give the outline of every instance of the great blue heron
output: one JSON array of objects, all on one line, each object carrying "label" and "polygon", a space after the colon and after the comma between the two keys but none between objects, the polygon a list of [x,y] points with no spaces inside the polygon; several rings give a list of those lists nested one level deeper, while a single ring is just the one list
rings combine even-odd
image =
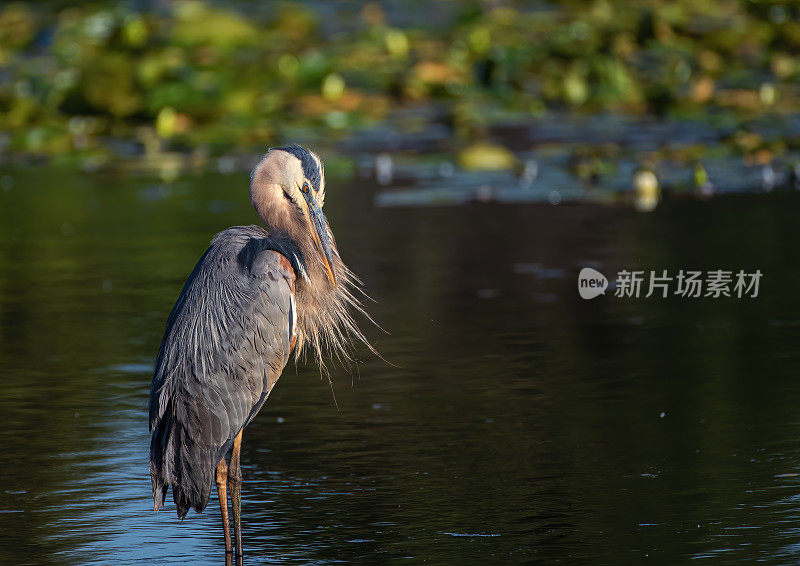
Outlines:
[{"label": "great blue heron", "polygon": [[[270,149],[251,174],[250,201],[269,231],[254,225],[229,228],[217,234],[191,274],[170,313],[156,362],[150,396],[149,416],[151,432],[150,467],[155,511],[161,508],[170,485],[179,518],[183,519],[191,507],[200,513],[207,505],[213,481],[217,485],[227,553],[232,552],[226,491],[230,485],[236,554],[241,556],[241,480],[240,458],[243,428],[255,417],[276,383],[292,352],[299,357],[309,347],[321,366],[324,347],[344,357],[350,335],[367,343],[353,320],[351,308],[365,314],[353,292],[359,282],[341,260],[322,208],[325,196],[324,171],[319,157],[297,145]],[[229,465],[224,457],[232,449]]]}]

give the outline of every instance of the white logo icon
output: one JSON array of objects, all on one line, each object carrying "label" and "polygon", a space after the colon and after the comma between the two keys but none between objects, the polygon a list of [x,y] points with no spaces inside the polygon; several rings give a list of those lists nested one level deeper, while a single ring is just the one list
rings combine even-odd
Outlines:
[{"label": "white logo icon", "polygon": [[608,279],[601,273],[594,269],[586,267],[581,270],[578,277],[578,289],[580,296],[584,299],[592,299],[604,293],[608,287]]}]

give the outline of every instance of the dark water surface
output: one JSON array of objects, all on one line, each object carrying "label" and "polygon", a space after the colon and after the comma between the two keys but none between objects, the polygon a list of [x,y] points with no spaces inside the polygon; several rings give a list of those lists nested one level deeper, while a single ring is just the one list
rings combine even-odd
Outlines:
[{"label": "dark water surface", "polygon": [[[437,563],[523,562],[673,563],[690,559],[794,563],[800,560],[800,244],[796,195],[742,195],[666,204],[650,215],[600,206],[486,205],[433,209],[374,209],[371,188],[330,181],[327,209],[343,255],[378,302],[368,308],[391,334],[367,330],[393,367],[363,352],[358,374],[334,371],[338,413],[327,384],[312,366],[289,367],[265,408],[244,434],[244,531],[247,562],[321,563],[400,560]],[[0,490],[0,561],[4,563],[225,563],[217,503],[179,523],[172,504],[153,514],[147,465],[147,402],[152,364],[168,313],[183,282],[216,231],[256,220],[247,200],[247,175],[211,176],[168,184],[47,170],[5,171],[0,192]],[[585,302],[576,293],[576,272],[588,261],[612,278],[620,269],[759,269],[765,274],[758,299],[618,299],[610,295]]]}]

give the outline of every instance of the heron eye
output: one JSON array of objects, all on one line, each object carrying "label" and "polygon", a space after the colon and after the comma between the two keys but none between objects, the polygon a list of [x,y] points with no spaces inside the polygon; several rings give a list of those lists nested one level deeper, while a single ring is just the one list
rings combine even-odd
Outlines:
[{"label": "heron eye", "polygon": [[304,182],[301,189],[304,193],[308,194],[310,190],[308,182]]}]

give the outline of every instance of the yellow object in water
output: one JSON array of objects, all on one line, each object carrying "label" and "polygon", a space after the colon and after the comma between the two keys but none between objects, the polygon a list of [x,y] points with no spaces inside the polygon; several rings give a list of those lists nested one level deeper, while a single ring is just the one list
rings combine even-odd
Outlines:
[{"label": "yellow object in water", "polygon": [[156,118],[156,130],[159,136],[163,138],[170,138],[176,133],[177,127],[178,115],[175,109],[171,107],[164,107],[159,112]]},{"label": "yellow object in water", "polygon": [[334,102],[342,98],[346,86],[343,77],[337,73],[328,74],[323,81],[321,89],[323,97],[329,102]]},{"label": "yellow object in water", "polygon": [[640,170],[635,175],[633,179],[634,191],[634,202],[636,210],[648,212],[654,210],[658,205],[660,198],[660,188],[657,178],[653,172],[648,170]]},{"label": "yellow object in water", "polygon": [[458,157],[459,164],[463,169],[473,171],[506,170],[513,169],[516,164],[517,160],[513,153],[506,147],[485,142],[481,142],[470,146],[461,151]]}]

